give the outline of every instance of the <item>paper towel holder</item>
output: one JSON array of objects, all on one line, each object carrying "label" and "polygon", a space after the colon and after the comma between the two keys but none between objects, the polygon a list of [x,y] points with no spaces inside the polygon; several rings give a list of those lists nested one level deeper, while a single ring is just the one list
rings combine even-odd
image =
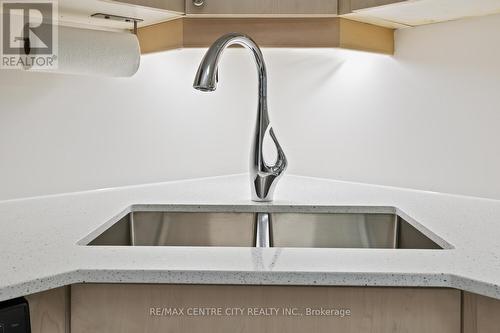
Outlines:
[{"label": "paper towel holder", "polygon": [[98,18],[107,20],[111,20],[123,22],[132,23],[133,25],[133,33],[137,35],[137,28],[138,22],[143,22],[144,20],[142,19],[130,17],[121,16],[117,15],[101,13],[97,13],[90,15],[93,18]]}]

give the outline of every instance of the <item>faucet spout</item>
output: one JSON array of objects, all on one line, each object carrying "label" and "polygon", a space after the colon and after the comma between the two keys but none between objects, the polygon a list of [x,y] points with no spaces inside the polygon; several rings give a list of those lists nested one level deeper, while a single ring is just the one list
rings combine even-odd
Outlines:
[{"label": "faucet spout", "polygon": [[[263,56],[261,51],[257,44],[249,37],[243,34],[237,33],[231,33],[221,37],[213,43],[205,55],[199,67],[194,80],[193,87],[198,90],[211,92],[216,90],[218,79],[218,64],[221,56],[224,50],[231,45],[238,44],[243,46],[252,52],[257,67],[259,87],[258,88],[258,108],[255,131],[250,158],[250,169],[252,200],[262,202],[272,201],[275,187],[277,182],[287,167],[287,159],[277,139],[273,129],[270,123],[267,106],[267,72]],[[268,134],[275,146],[277,154],[276,161],[271,165],[265,162],[263,151],[264,139]]]}]

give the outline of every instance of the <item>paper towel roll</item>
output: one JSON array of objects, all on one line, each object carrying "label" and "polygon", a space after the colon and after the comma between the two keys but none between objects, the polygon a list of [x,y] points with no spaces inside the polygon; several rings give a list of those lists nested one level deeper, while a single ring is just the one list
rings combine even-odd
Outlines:
[{"label": "paper towel roll", "polygon": [[52,72],[72,74],[92,75],[118,77],[130,77],[136,73],[140,64],[140,48],[137,36],[131,33],[120,33],[59,26],[58,29],[58,45],[57,60],[58,64],[57,69],[41,69],[36,71]]}]

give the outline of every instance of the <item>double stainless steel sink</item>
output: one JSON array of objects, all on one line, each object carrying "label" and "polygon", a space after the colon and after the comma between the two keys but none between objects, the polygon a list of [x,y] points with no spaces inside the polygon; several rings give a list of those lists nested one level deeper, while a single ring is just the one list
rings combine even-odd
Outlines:
[{"label": "double stainless steel sink", "polygon": [[130,208],[84,239],[82,244],[93,246],[207,246],[230,247],[290,247],[313,248],[381,248],[404,249],[441,249],[449,247],[446,243],[414,221],[410,223],[399,215],[394,207],[280,206],[273,205],[235,206],[193,206],[189,205],[165,206],[142,205]]}]

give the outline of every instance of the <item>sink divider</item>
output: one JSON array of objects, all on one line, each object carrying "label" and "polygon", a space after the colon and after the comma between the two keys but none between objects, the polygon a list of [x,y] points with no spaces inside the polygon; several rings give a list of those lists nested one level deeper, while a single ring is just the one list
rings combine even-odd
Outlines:
[{"label": "sink divider", "polygon": [[400,220],[397,214],[395,214],[394,217],[395,221],[394,222],[394,233],[393,244],[393,248],[396,249],[399,247],[399,238],[400,224]]},{"label": "sink divider", "polygon": [[261,248],[267,248],[272,246],[271,233],[271,219],[269,213],[256,213],[256,229],[255,233],[256,237],[255,246]]},{"label": "sink divider", "polygon": [[132,246],[134,246],[136,245],[135,238],[135,233],[134,216],[134,212],[131,212],[129,218],[130,237],[130,241]]}]

